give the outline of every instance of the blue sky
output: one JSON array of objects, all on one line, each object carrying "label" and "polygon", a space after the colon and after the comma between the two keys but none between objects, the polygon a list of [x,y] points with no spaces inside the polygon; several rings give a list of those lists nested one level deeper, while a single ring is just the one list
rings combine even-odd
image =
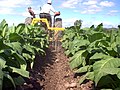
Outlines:
[{"label": "blue sky", "polygon": [[[61,13],[60,17],[62,18],[63,22],[63,26],[66,27],[72,25],[73,25],[74,21],[80,19],[83,21],[83,27],[89,27],[94,24],[95,25],[99,25],[97,24],[103,23],[104,27],[118,27],[116,26],[120,25],[120,7],[119,0],[52,0],[53,7],[54,7],[56,11],[60,11]],[[39,10],[40,6],[41,6],[47,2],[47,0],[16,0],[18,1],[12,0],[0,0],[0,20],[1,22],[4,18],[8,23],[10,25],[14,24],[13,23],[17,25],[17,24],[22,23],[24,22],[25,18],[30,16],[28,12],[27,11],[27,7],[31,6],[37,15],[41,11]]]}]

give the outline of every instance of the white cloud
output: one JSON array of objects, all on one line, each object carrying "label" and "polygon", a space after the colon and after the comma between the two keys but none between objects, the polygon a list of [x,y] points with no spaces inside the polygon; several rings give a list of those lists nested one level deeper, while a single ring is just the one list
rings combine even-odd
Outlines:
[{"label": "white cloud", "polygon": [[81,12],[78,10],[74,10],[74,12]]},{"label": "white cloud", "polygon": [[83,0],[68,0],[62,3],[62,7],[67,8],[75,8],[76,6],[74,5],[76,5]]},{"label": "white cloud", "polygon": [[85,13],[90,14],[94,14],[98,12],[102,11],[101,7],[100,7],[96,5],[89,5],[91,6],[86,6],[88,7],[84,8],[84,11],[81,11],[81,14],[87,14]]},{"label": "white cloud", "polygon": [[[115,4],[116,3],[107,1],[97,0],[89,0],[87,1],[82,3],[84,6],[83,11],[81,11],[81,14],[94,14],[98,12],[100,12],[106,7],[111,7],[115,5]],[[115,11],[114,10],[114,12],[115,12]],[[111,13],[111,12],[110,11],[110,13]]]},{"label": "white cloud", "polygon": [[120,12],[117,10],[112,10],[109,12],[114,13]]},{"label": "white cloud", "polygon": [[90,5],[97,4],[97,1],[95,0],[90,0],[86,2],[83,2],[83,5]]},{"label": "white cloud", "polygon": [[112,16],[116,15],[116,13],[120,11],[117,10],[112,10],[108,12],[107,15],[111,15]]},{"label": "white cloud", "polygon": [[9,8],[0,8],[0,14],[4,14],[2,15],[7,14],[13,14],[12,11],[13,13],[13,9]]},{"label": "white cloud", "polygon": [[115,4],[116,3],[107,1],[103,1],[99,3],[101,4],[99,5],[106,7],[111,7],[115,5]]},{"label": "white cloud", "polygon": [[[105,0],[106,1],[98,0],[68,0],[62,3],[62,7],[67,8],[74,8],[73,12],[74,11],[75,12],[80,12],[82,14],[93,14],[103,11],[104,8],[107,7],[111,7],[115,5],[115,4],[116,3],[112,2]],[[80,10],[77,9],[80,8]]]},{"label": "white cloud", "polygon": [[100,0],[88,0],[82,3],[83,7],[83,11],[82,9],[81,14],[94,14],[98,12],[102,11],[102,9],[98,4]]},{"label": "white cloud", "polygon": [[18,7],[31,4],[31,0],[16,0],[18,1],[10,0],[0,0],[0,7]]},{"label": "white cloud", "polygon": [[19,12],[17,12],[16,8],[17,10],[19,6],[20,9],[22,7],[26,7],[24,6],[32,4],[32,1],[30,0],[20,0],[16,1],[12,0],[0,0],[0,14],[8,14],[6,15],[11,14],[19,14]]}]

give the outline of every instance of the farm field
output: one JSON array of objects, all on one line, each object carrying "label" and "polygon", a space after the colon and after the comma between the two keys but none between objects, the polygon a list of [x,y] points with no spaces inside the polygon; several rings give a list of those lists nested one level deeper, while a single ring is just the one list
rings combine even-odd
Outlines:
[{"label": "farm field", "polygon": [[95,27],[93,24],[90,28],[81,28],[81,23],[78,19],[75,23],[74,26],[66,27],[62,34],[62,41],[58,47],[56,51],[54,46],[50,44],[48,36],[39,26],[34,26],[22,24],[22,23],[17,26],[13,26],[9,27],[6,21],[4,19],[0,24],[0,73],[1,71],[0,80],[0,90],[109,90],[119,90],[120,88],[120,42],[120,27],[118,24],[118,28],[115,29],[105,30],[102,23]]},{"label": "farm field", "polygon": [[[41,31],[40,28],[34,27],[28,25],[22,24],[22,23],[17,26],[13,26],[9,27],[6,21],[4,19],[0,24],[0,33],[1,31],[0,38],[1,40],[0,45],[2,46],[0,49],[0,60],[1,74],[2,72],[1,78],[1,82],[2,82],[0,86],[1,90],[48,90],[65,90],[71,88],[76,88],[74,89],[81,88],[76,86],[78,85],[72,85],[74,86],[70,87],[71,84],[76,84],[77,79],[75,78],[73,73],[70,69],[68,64],[68,60],[69,60],[67,56],[65,56],[63,47],[61,46],[57,48],[59,48],[59,52],[57,52],[54,50],[54,46],[50,46],[48,40],[48,36],[43,32],[45,31]],[[6,85],[7,82],[7,87]]]},{"label": "farm field", "polygon": [[20,0],[16,1],[12,0],[0,0],[0,90],[120,90],[120,3],[119,5],[120,0]]}]

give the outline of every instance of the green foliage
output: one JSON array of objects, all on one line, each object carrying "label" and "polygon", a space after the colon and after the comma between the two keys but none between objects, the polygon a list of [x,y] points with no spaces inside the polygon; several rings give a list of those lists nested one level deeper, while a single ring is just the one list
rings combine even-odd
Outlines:
[{"label": "green foliage", "polygon": [[[75,70],[76,73],[84,73],[86,74],[82,76],[80,82],[81,83],[86,79],[90,79],[94,81],[95,82],[95,86],[101,88],[116,89],[120,87],[120,65],[120,33],[119,29],[117,30],[110,30],[110,32],[108,33],[104,31],[103,24],[101,23],[95,28],[93,24],[89,29],[85,30],[86,29],[74,28],[77,26],[73,26],[69,28],[66,28],[63,38],[62,45],[64,47],[66,51],[65,53],[70,57],[70,65],[71,69]],[[107,82],[109,83],[106,83]]]},{"label": "green foliage", "polygon": [[[0,90],[5,89],[9,87],[17,88],[16,87],[16,85],[21,85],[25,82],[24,81],[23,77],[29,77],[29,72],[27,70],[28,63],[26,62],[30,62],[31,66],[31,69],[34,62],[35,56],[36,54],[40,54],[44,55],[45,53],[44,49],[48,47],[48,37],[45,33],[44,31],[40,30],[40,28],[32,27],[34,26],[28,25],[22,24],[22,23],[16,26],[14,26],[8,27],[8,25],[4,19],[0,24],[0,74]],[[6,83],[7,85],[7,86],[5,85]]]}]

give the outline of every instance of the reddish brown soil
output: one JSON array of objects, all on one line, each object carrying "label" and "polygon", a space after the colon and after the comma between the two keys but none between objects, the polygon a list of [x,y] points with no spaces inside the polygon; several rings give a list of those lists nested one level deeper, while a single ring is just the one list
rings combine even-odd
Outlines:
[{"label": "reddish brown soil", "polygon": [[46,56],[37,55],[35,60],[35,64],[34,65],[33,70],[30,71],[31,76],[30,79],[26,79],[27,82],[17,90],[91,90],[89,89],[80,89],[80,85],[76,83],[80,80],[78,78],[74,78],[74,73],[70,70],[69,63],[69,59],[65,56],[64,51],[62,47],[59,47],[59,53],[58,51],[56,52],[51,46],[50,48],[46,50]]},{"label": "reddish brown soil", "polygon": [[68,85],[72,83],[76,83],[77,81],[78,80],[74,78],[74,75],[72,71],[70,70],[68,62],[69,59],[65,56],[64,51],[61,47],[60,50],[60,52],[53,52],[53,56],[54,55],[51,59],[53,59],[54,62],[53,65],[49,65],[45,70],[45,79],[44,86],[45,84],[44,89],[44,90],[70,90],[68,89],[72,90],[81,90],[76,87],[74,87],[67,89],[68,88],[67,84]]}]

